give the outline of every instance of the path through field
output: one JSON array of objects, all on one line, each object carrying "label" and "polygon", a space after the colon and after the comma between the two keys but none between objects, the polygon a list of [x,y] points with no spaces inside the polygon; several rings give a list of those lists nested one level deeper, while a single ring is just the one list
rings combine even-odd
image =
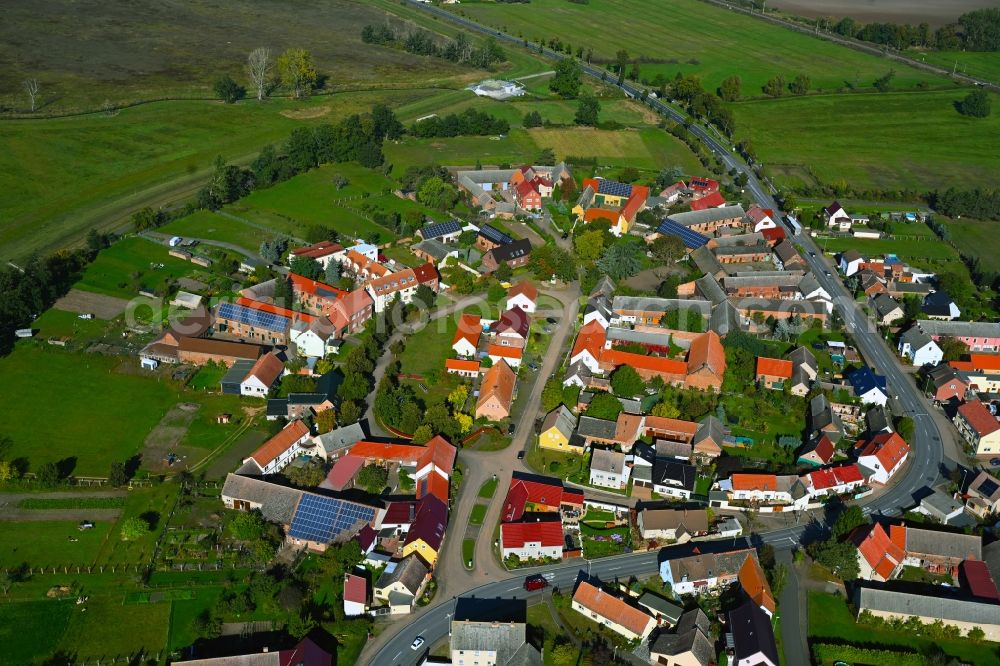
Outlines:
[{"label": "path through field", "polygon": [[122,508],[88,509],[20,509],[17,504],[26,499],[102,498],[111,497],[125,497],[126,491],[116,491],[81,492],[17,493],[0,493],[0,521],[20,522],[37,521],[84,520],[108,522],[116,520],[123,510]]}]

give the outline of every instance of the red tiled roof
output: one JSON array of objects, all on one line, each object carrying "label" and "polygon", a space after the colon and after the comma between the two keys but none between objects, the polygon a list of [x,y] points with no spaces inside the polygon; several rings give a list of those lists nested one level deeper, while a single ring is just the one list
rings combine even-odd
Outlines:
[{"label": "red tiled roof", "polygon": [[340,491],[347,487],[361,468],[365,465],[365,459],[361,457],[352,455],[346,455],[339,459],[330,470],[326,478],[327,484],[334,490]]},{"label": "red tiled roof", "polygon": [[835,449],[834,445],[830,438],[825,434],[822,434],[811,451],[825,464],[829,462],[833,457]]},{"label": "red tiled roof", "polygon": [[746,212],[748,218],[755,223],[759,223],[765,219],[770,219],[775,222],[775,212],[771,209],[766,209],[756,204],[749,208]]},{"label": "red tiled roof", "polygon": [[628,604],[622,600],[585,581],[579,584],[573,596],[573,600],[597,615],[627,629],[635,635],[642,635],[652,619],[650,615]]},{"label": "red tiled roof", "polygon": [[390,460],[415,464],[418,470],[432,462],[441,471],[450,476],[458,450],[440,436],[436,436],[424,446],[366,441],[361,441],[352,446],[349,453],[366,459],[383,460]]},{"label": "red tiled roof", "polygon": [[863,440],[856,442],[855,447],[860,449],[859,456],[876,456],[884,469],[891,474],[896,467],[903,459],[909,451],[909,447],[903,438],[897,433],[880,433],[866,442]]},{"label": "red tiled roof", "polygon": [[309,428],[303,421],[297,420],[288,424],[282,430],[252,453],[251,457],[262,469],[291,447],[297,441],[309,434]]},{"label": "red tiled roof", "polygon": [[635,216],[645,204],[649,194],[648,187],[642,186],[633,186],[632,192],[629,198],[620,213],[621,217],[630,222],[634,220]]},{"label": "red tiled roof", "polygon": [[974,431],[981,437],[988,435],[1000,429],[1000,424],[995,417],[985,406],[980,400],[973,400],[964,403],[958,407],[958,412]]},{"label": "red tiled roof", "polygon": [[752,474],[734,473],[731,477],[732,486],[734,490],[739,490],[750,491],[754,490],[763,491],[775,491],[777,488],[777,476],[773,474]]},{"label": "red tiled roof", "polygon": [[870,526],[863,526],[856,529],[849,538],[858,548],[861,555],[872,569],[882,578],[888,580],[895,569],[905,557],[905,552],[898,544],[893,541],[878,522]]},{"label": "red tiled roof", "polygon": [[724,206],[726,202],[723,196],[717,191],[715,191],[701,198],[691,202],[690,207],[692,211],[699,211],[711,208]]},{"label": "red tiled roof", "polygon": [[978,371],[1000,371],[1000,355],[984,354],[973,353],[975,354],[969,354],[968,360],[971,364],[971,368]]},{"label": "red tiled roof", "polygon": [[497,356],[502,358],[519,359],[523,358],[523,349],[519,348],[493,344],[490,344],[487,351],[490,357]]},{"label": "red tiled roof", "polygon": [[445,360],[445,366],[446,370],[452,370],[468,372],[478,372],[480,368],[480,362],[476,360],[450,359],[451,358]]},{"label": "red tiled roof", "polygon": [[420,499],[427,495],[432,495],[445,502],[448,502],[450,491],[450,481],[436,473],[430,473],[422,478],[417,482],[416,493],[416,497]]},{"label": "red tiled roof", "polygon": [[554,478],[550,484],[539,479],[534,480],[519,478],[513,478],[504,502],[504,506],[501,518],[501,522],[512,522],[521,520],[527,503],[545,506],[554,510],[558,509],[563,500],[564,491],[560,481]]},{"label": "red tiled roof", "polygon": [[773,615],[776,609],[776,603],[764,573],[755,557],[750,556],[746,558],[738,573],[738,579],[743,589],[751,600],[760,607],[764,608]]},{"label": "red tiled roof", "polygon": [[282,373],[284,369],[284,363],[272,351],[268,353],[258,358],[254,365],[248,373],[247,377],[254,376],[266,386],[271,387]]},{"label": "red tiled roof", "polygon": [[677,419],[647,415],[644,419],[644,429],[659,432],[678,432],[687,434],[693,437],[699,427],[699,423]]},{"label": "red tiled roof", "polygon": [[790,379],[792,375],[793,365],[790,360],[769,358],[767,357],[757,357],[756,372],[757,376],[780,377],[786,379]]},{"label": "red tiled roof", "polygon": [[726,367],[725,352],[718,334],[713,331],[708,331],[695,338],[691,344],[688,355],[688,373],[693,373],[702,368],[707,368],[720,378],[723,376]]},{"label": "red tiled roof", "polygon": [[522,294],[533,302],[537,301],[538,293],[537,289],[530,281],[522,281],[513,285],[507,292],[507,301],[517,296]]},{"label": "red tiled roof", "polygon": [[463,339],[467,340],[473,347],[477,346],[482,332],[481,319],[480,315],[470,314],[462,314],[458,323],[452,344],[453,346],[458,342]]},{"label": "red tiled roof", "polygon": [[363,604],[367,603],[367,579],[361,576],[350,574],[345,575],[343,594],[344,600]]},{"label": "red tiled roof", "polygon": [[332,299],[337,299],[345,297],[348,292],[327,284],[290,272],[288,276],[292,283],[294,290],[307,293],[311,295],[317,295],[317,292],[325,291],[329,294],[318,294],[322,297]]},{"label": "red tiled roof", "polygon": [[425,284],[432,283],[438,280],[439,278],[438,272],[433,263],[429,262],[412,269],[415,276],[419,284]]},{"label": "red tiled roof", "polygon": [[772,242],[780,241],[786,238],[786,234],[783,228],[779,227],[775,227],[771,228],[762,229],[759,233],[761,233],[767,241]]},{"label": "red tiled roof", "polygon": [[394,293],[411,287],[415,287],[418,283],[413,269],[408,268],[396,273],[390,273],[382,277],[379,277],[369,280],[368,284],[377,295]]},{"label": "red tiled roof", "polygon": [[521,548],[528,542],[540,542],[542,547],[548,547],[561,546],[565,543],[562,528],[561,521],[548,521],[544,522],[512,523],[501,523],[501,540],[503,548]]},{"label": "red tiled roof", "polygon": [[507,310],[503,313],[498,321],[494,323],[492,328],[493,332],[498,334],[510,331],[516,334],[523,339],[527,339],[530,326],[530,316],[525,312],[519,308],[512,308]]},{"label": "red tiled roof", "polygon": [[315,259],[318,259],[340,251],[344,248],[341,245],[330,241],[322,241],[322,242],[307,246],[300,247],[291,250],[291,254],[295,256],[304,256]]},{"label": "red tiled roof", "polygon": [[575,356],[585,350],[590,352],[595,360],[599,360],[606,341],[606,334],[605,330],[595,318],[583,326],[578,335],[573,348],[571,356]]},{"label": "red tiled roof", "polygon": [[396,524],[409,524],[416,513],[417,501],[393,501],[388,503],[385,515],[383,518],[383,524],[395,525]]},{"label": "red tiled roof", "polygon": [[513,398],[513,393],[516,382],[516,375],[502,359],[497,362],[484,374],[480,388],[480,393],[477,403],[477,409],[491,398],[495,397],[508,412]]},{"label": "red tiled roof", "polygon": [[645,355],[611,349],[604,349],[600,356],[600,364],[610,367],[618,367],[622,365],[628,365],[637,370],[644,370],[661,374],[683,377],[687,374],[688,364],[683,361],[661,357]]},{"label": "red tiled roof", "polygon": [[994,601],[1000,601],[997,587],[985,562],[978,560],[964,560],[960,566],[960,572],[973,596]]},{"label": "red tiled roof", "polygon": [[691,178],[688,184],[690,189],[696,192],[715,191],[719,190],[719,184],[716,180],[705,178]]},{"label": "red tiled roof", "polygon": [[619,211],[615,209],[611,209],[596,207],[591,207],[585,212],[584,219],[585,222],[590,222],[597,219],[608,219],[612,224],[616,224],[620,215]]},{"label": "red tiled roof", "polygon": [[433,463],[435,467],[450,476],[453,470],[455,460],[457,456],[457,448],[438,434],[426,444],[424,448],[424,454],[418,461],[418,470],[429,462]]},{"label": "red tiled roof", "polygon": [[810,480],[812,485],[815,490],[824,490],[851,483],[855,483],[863,481],[863,477],[856,463],[832,468],[816,470],[808,474]]}]

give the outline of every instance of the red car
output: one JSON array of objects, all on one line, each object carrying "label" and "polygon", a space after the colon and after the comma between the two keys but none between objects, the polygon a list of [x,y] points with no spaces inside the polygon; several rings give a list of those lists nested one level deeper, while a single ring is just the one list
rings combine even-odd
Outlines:
[{"label": "red car", "polygon": [[528,576],[524,582],[524,588],[528,591],[533,591],[543,589],[548,586],[548,581],[540,575],[536,575],[532,576]]}]

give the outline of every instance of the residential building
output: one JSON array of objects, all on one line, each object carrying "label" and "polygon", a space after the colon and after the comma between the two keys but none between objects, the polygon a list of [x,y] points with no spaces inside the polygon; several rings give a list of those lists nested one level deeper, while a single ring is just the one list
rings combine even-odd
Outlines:
[{"label": "residential building", "polygon": [[423,593],[427,583],[430,579],[430,568],[418,555],[411,555],[397,562],[392,562],[385,568],[373,587],[373,597],[385,603],[391,608],[391,614],[409,613],[417,600]]},{"label": "residential building", "polygon": [[506,362],[513,370],[517,370],[520,366],[523,359],[524,349],[510,346],[503,346],[495,344],[490,344],[487,349],[487,354],[492,362],[495,364],[502,360]]},{"label": "residential building", "polygon": [[591,456],[590,469],[590,484],[617,490],[624,490],[627,485],[631,469],[626,463],[626,455],[622,453],[606,449],[594,449]]},{"label": "residential building", "polygon": [[683,499],[690,499],[693,493],[697,477],[697,468],[691,465],[664,458],[657,457],[654,462],[651,473],[651,480],[653,491],[660,495]]},{"label": "residential building", "polygon": [[941,403],[955,401],[960,402],[964,400],[969,387],[968,383],[951,365],[942,363],[937,365],[927,373],[928,381],[932,396],[935,401]]},{"label": "residential building", "polygon": [[382,277],[377,277],[369,280],[365,287],[374,304],[374,312],[379,313],[385,311],[389,304],[397,300],[403,303],[410,303],[419,285],[414,269],[407,268],[395,273],[390,273]]},{"label": "residential building", "polygon": [[570,452],[581,456],[584,451],[581,441],[573,438],[577,420],[571,410],[564,405],[561,405],[547,414],[543,422],[539,436],[539,448]]},{"label": "residential building", "polygon": [[636,520],[640,534],[643,539],[658,539],[674,541],[684,543],[694,537],[708,534],[709,527],[707,514],[705,510],[685,509],[663,509],[643,508],[637,512]]},{"label": "residential building", "polygon": [[[733,550],[718,552],[698,552],[685,556],[663,560],[660,564],[660,576],[665,583],[669,583],[675,596],[687,594],[700,594],[725,588],[736,582],[741,568],[748,557],[756,558],[756,551],[751,548],[738,548]],[[699,547],[704,542],[697,542]]]},{"label": "residential building", "polygon": [[657,625],[661,627],[677,625],[680,620],[684,610],[658,594],[648,591],[643,591],[637,599],[637,604],[653,617],[657,621]]},{"label": "residential building", "polygon": [[980,471],[969,485],[966,491],[966,506],[972,513],[981,518],[985,518],[991,514],[1000,513],[1000,481],[985,471]]},{"label": "residential building", "polygon": [[851,249],[841,253],[839,261],[839,268],[845,277],[849,277],[861,271],[861,267],[865,263],[865,259],[857,250]]},{"label": "residential building", "polygon": [[453,338],[452,349],[458,356],[466,358],[472,357],[476,354],[483,329],[480,315],[465,313],[460,317],[455,334]]},{"label": "residential building", "polygon": [[937,622],[958,627],[962,635],[967,635],[974,627],[983,630],[985,641],[1000,641],[1000,615],[997,611],[997,605],[980,600],[968,599],[952,596],[934,596],[922,592],[918,594],[859,586],[855,595],[855,605],[859,614],[867,611],[874,616],[891,620],[904,620],[915,618],[924,624],[933,624]]},{"label": "residential building", "polygon": [[666,219],[674,223],[697,233],[711,236],[723,229],[745,229],[747,225],[744,209],[739,205],[732,205],[703,210],[672,214]]},{"label": "residential building", "polygon": [[792,379],[793,365],[791,360],[778,359],[763,357],[758,357],[756,364],[756,382],[765,388],[776,390],[782,390],[786,382]]},{"label": "residential building", "polygon": [[416,231],[417,235],[423,240],[435,239],[443,243],[453,243],[457,241],[462,232],[462,226],[460,222],[456,220],[449,220],[444,222],[428,224]]},{"label": "residential building", "polygon": [[779,666],[779,659],[770,616],[752,601],[749,600],[742,605],[729,613],[729,631],[731,635],[734,654],[728,662],[733,666]]},{"label": "residential building", "polygon": [[484,224],[478,231],[476,241],[476,247],[485,252],[500,246],[513,243],[514,239],[505,233],[488,224]]},{"label": "residential building", "polygon": [[943,524],[948,524],[957,518],[964,515],[964,506],[963,502],[940,490],[936,490],[931,494],[922,498],[919,505],[912,510]]},{"label": "residential building", "polygon": [[864,366],[844,374],[854,390],[856,396],[865,404],[885,405],[888,399],[888,392],[886,386],[886,377],[875,374],[870,367]]},{"label": "residential building", "polygon": [[509,244],[496,247],[486,252],[482,258],[482,272],[489,274],[493,273],[501,264],[506,263],[510,268],[515,269],[528,263],[530,259],[531,247],[530,240],[522,239]]},{"label": "residential building", "polygon": [[527,344],[530,327],[530,316],[524,311],[518,308],[513,308],[503,312],[498,320],[492,324],[490,331],[494,336],[493,341],[494,345],[523,349]]},{"label": "residential building", "polygon": [[520,522],[537,513],[550,514],[566,511],[573,511],[582,513],[584,500],[582,491],[566,488],[559,479],[514,471],[512,475],[511,483],[504,501],[500,522]]},{"label": "residential building", "polygon": [[746,597],[755,604],[771,618],[776,610],[776,602],[763,570],[756,557],[747,557],[740,569],[738,576],[738,581]]},{"label": "residential building", "polygon": [[905,315],[902,307],[896,300],[887,294],[882,293],[871,300],[875,311],[876,323],[881,326],[890,326],[896,322],[904,319]]},{"label": "residential building", "polygon": [[368,611],[369,599],[368,580],[363,576],[349,573],[345,574],[343,586],[343,605],[344,615],[348,617],[364,615]]},{"label": "residential building", "polygon": [[947,293],[940,290],[929,293],[925,296],[922,303],[921,310],[928,318],[933,319],[950,321],[956,319],[961,315],[961,311]]},{"label": "residential building", "polygon": [[270,390],[278,381],[284,371],[284,364],[274,353],[270,352],[258,358],[240,384],[240,394],[244,396],[266,398]]},{"label": "residential building", "polygon": [[306,491],[269,482],[258,477],[228,474],[222,489],[221,498],[226,508],[241,511],[259,511],[265,520],[285,526],[290,524],[300,501]]},{"label": "residential building", "polygon": [[432,494],[427,494],[420,499],[415,518],[407,533],[402,552],[403,557],[413,554],[419,555],[431,568],[435,566],[445,535],[448,518],[448,506],[446,502]]},{"label": "residential building", "polygon": [[251,463],[258,469],[257,474],[264,475],[276,473],[295,458],[303,449],[303,445],[309,441],[311,434],[308,426],[301,419],[290,423],[274,436],[263,444],[247,458],[243,460],[244,465]]},{"label": "residential building", "polygon": [[835,443],[844,437],[844,426],[839,414],[833,411],[830,401],[824,394],[819,394],[810,399],[810,428],[813,433],[819,432],[826,435]]},{"label": "residential building", "polygon": [[731,500],[767,505],[774,504],[793,504],[802,497],[794,497],[793,488],[798,481],[798,477],[791,475],[733,473],[729,480],[731,488]]},{"label": "residential building", "polygon": [[650,662],[660,666],[709,666],[715,663],[716,652],[710,629],[711,622],[700,608],[695,608],[682,614],[673,631],[659,633],[650,647]]},{"label": "residential building", "polygon": [[919,323],[916,323],[900,336],[898,348],[900,355],[911,360],[914,366],[920,367],[939,364],[943,358],[943,352],[937,344],[928,334],[924,332]]},{"label": "residential building", "polygon": [[692,440],[692,452],[694,456],[704,460],[716,458],[722,454],[722,448],[727,432],[725,427],[718,418],[713,415],[709,415],[702,420],[698,427]]},{"label": "residential building", "polygon": [[811,471],[805,475],[804,480],[805,486],[810,498],[817,498],[825,496],[842,495],[858,490],[864,485],[864,478],[857,464],[850,464]]},{"label": "residential building", "polygon": [[171,660],[171,664],[179,666],[288,666],[293,664],[297,666],[331,666],[335,663],[334,655],[318,645],[309,638],[303,638],[292,648],[277,650],[268,650],[247,654],[210,658],[201,658],[181,661]]},{"label": "residential building", "polygon": [[772,209],[766,209],[757,204],[753,204],[747,209],[746,214],[747,219],[752,223],[754,232],[759,232],[765,229],[770,229],[777,228],[777,216]]},{"label": "residential building", "polygon": [[474,379],[479,376],[480,368],[480,361],[476,360],[454,359],[445,359],[445,369],[448,374],[455,374],[465,378]]},{"label": "residential building", "polygon": [[357,333],[363,330],[365,324],[371,317],[374,311],[374,301],[365,289],[360,288],[345,294],[334,302],[328,314],[329,319],[333,327],[334,335],[340,339],[350,334]]},{"label": "residential building", "polygon": [[536,311],[538,296],[538,290],[534,285],[527,281],[521,281],[511,287],[508,291],[504,308],[509,311],[514,308],[518,308],[527,313],[533,313]]},{"label": "residential building", "polygon": [[303,257],[311,258],[316,261],[325,269],[331,260],[337,261],[337,255],[342,254],[344,249],[340,244],[330,241],[323,241],[312,245],[295,248],[290,251],[290,258]]},{"label": "residential building", "polygon": [[410,248],[414,255],[423,260],[439,267],[443,266],[447,259],[451,257],[459,257],[460,250],[454,246],[445,244],[436,239],[430,239],[411,245]]},{"label": "residential building", "polygon": [[583,581],[578,584],[572,600],[572,608],[586,617],[630,640],[645,640],[657,625],[653,617],[619,598],[588,582]]},{"label": "residential building", "polygon": [[562,523],[558,520],[551,521],[513,523],[507,522],[501,524],[500,539],[500,548],[504,559],[515,556],[524,561],[546,558],[553,559],[562,559],[565,542],[562,527]]},{"label": "residential building", "polygon": [[967,345],[971,352],[1000,352],[1000,322],[974,322],[931,320],[925,320],[920,322],[924,331],[937,341],[942,337],[954,337]]},{"label": "residential building", "polygon": [[992,412],[979,400],[971,400],[960,405],[953,420],[963,438],[974,448],[976,455],[997,455],[1000,451],[1000,422]]},{"label": "residential building", "polygon": [[841,231],[846,231],[850,230],[852,222],[851,217],[836,200],[829,206],[823,210],[824,219],[828,227],[832,228],[836,228]]},{"label": "residential building", "polygon": [[384,510],[378,507],[354,501],[326,496],[308,492],[303,494],[286,529],[286,544],[297,549],[302,548],[317,552],[324,552],[330,544],[356,539],[364,526],[372,527],[378,523]]},{"label": "residential building", "polygon": [[828,465],[832,460],[836,451],[833,443],[825,433],[819,433],[818,436],[814,437],[806,446],[800,454],[797,460],[797,464],[805,464],[817,467],[822,467]]},{"label": "residential building", "polygon": [[413,469],[413,477],[416,484],[416,496],[418,500],[429,494],[433,494],[447,504],[449,497],[449,482],[457,455],[457,448],[439,435],[433,438],[425,445],[398,444],[381,442],[359,441],[350,448],[349,453],[365,459],[369,463],[383,464],[389,462],[394,462]]},{"label": "residential building", "polygon": [[476,407],[475,418],[485,418],[492,421],[500,421],[510,416],[510,411],[513,400],[516,381],[516,375],[502,358],[490,368],[484,374]]},{"label": "residential building", "polygon": [[486,621],[461,620],[457,619],[451,621],[450,633],[450,656],[452,666],[542,666],[541,654],[527,640],[527,625],[522,621],[490,620]]},{"label": "residential building", "polygon": [[882,432],[866,440],[856,441],[855,448],[858,458],[858,463],[862,468],[862,473],[871,482],[882,484],[886,484],[904,464],[909,454],[909,447],[903,438],[897,433],[890,433]]},{"label": "residential building", "polygon": [[808,270],[808,264],[795,247],[789,240],[785,239],[775,245],[773,251],[780,269],[787,271],[799,270],[802,271]]},{"label": "residential building", "polygon": [[711,208],[718,208],[726,205],[725,198],[717,191],[700,198],[692,200],[690,203],[690,209],[693,211],[699,211]]}]

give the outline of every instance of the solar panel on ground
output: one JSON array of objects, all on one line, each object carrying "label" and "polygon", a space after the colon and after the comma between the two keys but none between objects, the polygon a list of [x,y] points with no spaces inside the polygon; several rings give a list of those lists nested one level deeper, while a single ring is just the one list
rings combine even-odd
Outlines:
[{"label": "solar panel on ground", "polygon": [[461,232],[461,225],[456,221],[450,220],[445,222],[430,225],[426,226],[421,229],[421,235],[426,239],[435,238],[449,234]]},{"label": "solar panel on ground", "polygon": [[606,194],[615,196],[626,197],[630,196],[632,191],[632,185],[604,179],[599,181],[598,193],[602,194]]},{"label": "solar panel on ground", "polygon": [[250,308],[232,303],[224,303],[219,306],[218,317],[220,318],[239,322],[243,324],[275,331],[285,331],[291,324],[287,317]]},{"label": "solar panel on ground", "polygon": [[692,249],[696,249],[707,244],[709,239],[703,235],[668,219],[664,219],[657,229],[658,233],[675,236],[679,237],[687,248]]},{"label": "solar panel on ground", "polygon": [[302,497],[291,524],[289,531],[290,537],[321,543],[329,543],[342,532],[361,522],[372,522],[375,512],[373,508],[338,499],[307,494]]},{"label": "solar panel on ground", "polygon": [[479,234],[485,238],[497,244],[504,245],[512,243],[513,239],[511,237],[497,229],[489,225],[485,225],[480,229]]}]

